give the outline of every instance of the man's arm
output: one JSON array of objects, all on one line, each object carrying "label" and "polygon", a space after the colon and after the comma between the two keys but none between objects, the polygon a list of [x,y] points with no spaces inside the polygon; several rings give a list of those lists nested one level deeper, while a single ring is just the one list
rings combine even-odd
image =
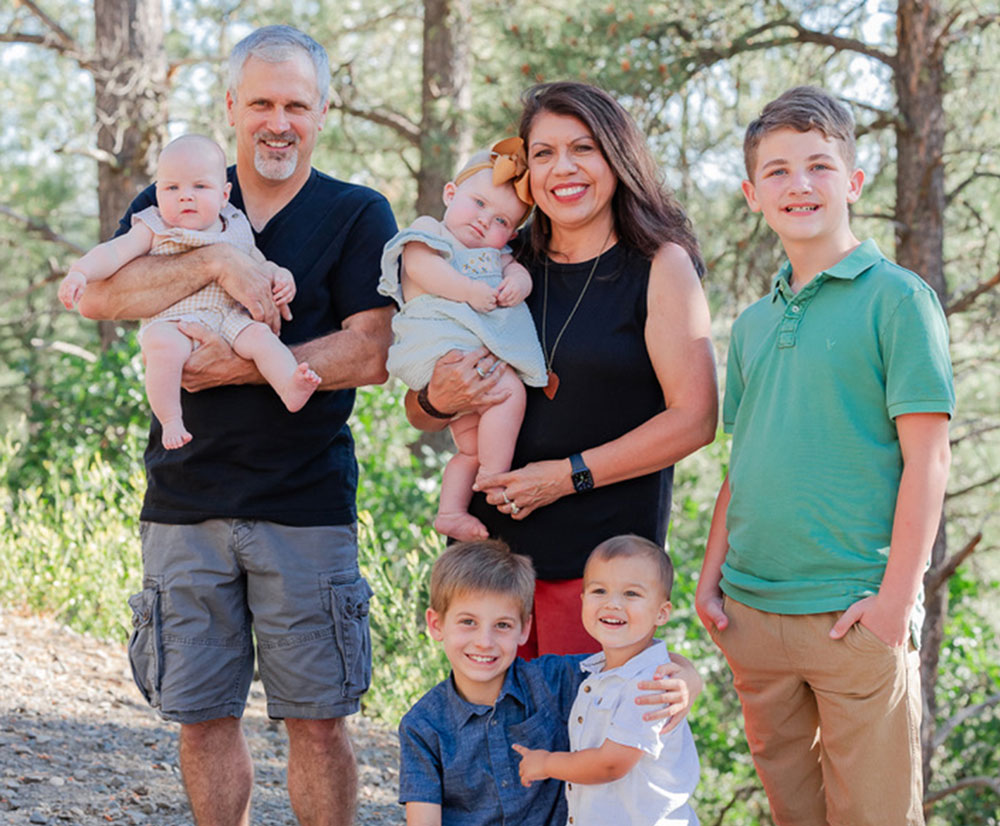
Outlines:
[{"label": "man's arm", "polygon": [[606,739],[600,747],[570,752],[551,752],[543,750],[530,750],[516,743],[512,747],[522,758],[519,769],[522,785],[529,786],[533,781],[551,778],[586,785],[608,783],[619,779],[629,772],[640,760],[642,753],[640,749],[627,746]]},{"label": "man's arm", "polygon": [[413,801],[409,801],[405,803],[406,822],[407,826],[441,826],[442,821],[441,808],[440,804]]},{"label": "man's arm", "polygon": [[277,331],[280,324],[280,317],[272,296],[270,272],[266,264],[258,263],[229,243],[218,243],[174,255],[144,256],[134,260],[120,269],[109,279],[88,284],[79,302],[79,311],[86,317],[97,320],[110,320],[148,318],[215,281],[231,296],[245,306],[252,316]]},{"label": "man's arm", "polygon": [[[383,383],[389,377],[385,368],[388,349],[392,341],[391,322],[393,307],[387,306],[358,312],[344,320],[341,330],[289,348],[299,362],[307,361],[312,369],[322,377],[320,390],[331,390]],[[231,384],[265,384],[254,363],[237,356],[221,337],[196,324],[182,324],[180,330],[200,344],[185,364],[182,379],[182,386],[190,392]]]},{"label": "man's arm", "polygon": [[918,595],[926,564],[939,525],[950,463],[949,418],[946,413],[912,413],[900,415],[895,419],[903,461],[903,466],[896,502],[888,561],[878,593],[854,603],[840,617],[829,634],[834,638],[841,638],[855,622],[860,622],[889,646],[903,645],[909,636],[908,621]]}]

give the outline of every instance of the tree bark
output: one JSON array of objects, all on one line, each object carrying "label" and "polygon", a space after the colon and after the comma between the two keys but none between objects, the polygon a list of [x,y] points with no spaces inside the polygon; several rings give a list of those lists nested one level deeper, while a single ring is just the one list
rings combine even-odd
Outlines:
[{"label": "tree bark", "polygon": [[[167,116],[166,79],[167,69],[163,38],[162,0],[94,0],[96,58],[92,70],[95,84],[97,144],[101,159],[98,165],[98,191],[100,238],[105,241],[114,234],[119,220],[136,194],[151,182],[156,157],[162,145]],[[114,323],[100,322],[101,345],[106,348],[116,337]]]},{"label": "tree bark", "polygon": [[452,178],[457,158],[468,156],[471,146],[471,131],[469,120],[471,102],[469,38],[470,14],[469,0],[424,0],[423,54],[421,100],[420,166],[417,176],[416,214],[438,216],[442,214],[442,191],[444,184]]},{"label": "tree bark", "polygon": [[[897,160],[896,195],[896,258],[901,265],[920,275],[935,290],[943,306],[948,305],[944,276],[944,216],[946,205],[944,182],[944,152],[946,121],[944,108],[945,50],[939,40],[942,22],[938,0],[899,0],[897,12],[898,65],[894,77],[900,116],[896,132]],[[923,711],[921,734],[924,785],[926,790],[931,780],[930,768],[938,710],[936,687],[940,654],[948,605],[948,587],[927,590],[921,656]],[[947,558],[945,519],[944,514],[932,548],[931,565],[924,582],[932,580]]]}]

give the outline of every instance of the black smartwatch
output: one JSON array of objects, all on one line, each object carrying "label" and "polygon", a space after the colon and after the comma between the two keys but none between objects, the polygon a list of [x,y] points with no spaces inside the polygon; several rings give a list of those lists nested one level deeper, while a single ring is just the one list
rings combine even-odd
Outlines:
[{"label": "black smartwatch", "polygon": [[576,453],[570,456],[571,468],[571,481],[576,492],[586,491],[594,488],[594,481],[590,470],[586,465],[580,453]]}]

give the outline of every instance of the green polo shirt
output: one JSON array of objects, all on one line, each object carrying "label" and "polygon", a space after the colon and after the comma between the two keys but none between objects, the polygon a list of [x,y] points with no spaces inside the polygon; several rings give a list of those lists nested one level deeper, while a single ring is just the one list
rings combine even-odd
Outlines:
[{"label": "green polo shirt", "polygon": [[800,614],[841,610],[879,588],[887,560],[902,460],[894,417],[906,413],[954,412],[954,396],[946,320],[934,292],[919,277],[886,259],[870,239],[796,293],[790,288],[791,267],[787,263],[778,274],[771,293],[746,309],[734,323],[729,352],[723,417],[725,430],[733,434],[729,479],[732,497],[727,513],[729,548],[722,570],[722,591],[743,604],[771,613]]}]

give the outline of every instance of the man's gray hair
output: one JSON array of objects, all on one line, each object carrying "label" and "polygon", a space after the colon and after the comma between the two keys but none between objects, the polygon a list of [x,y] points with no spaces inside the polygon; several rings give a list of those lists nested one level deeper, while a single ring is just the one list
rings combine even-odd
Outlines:
[{"label": "man's gray hair", "polygon": [[251,33],[234,46],[229,57],[229,92],[236,100],[236,91],[242,78],[243,69],[247,59],[251,56],[270,63],[284,62],[292,58],[297,49],[305,52],[313,63],[316,72],[317,84],[320,95],[320,109],[326,104],[329,96],[330,71],[328,55],[323,47],[312,38],[294,27],[282,24],[262,27]]}]

